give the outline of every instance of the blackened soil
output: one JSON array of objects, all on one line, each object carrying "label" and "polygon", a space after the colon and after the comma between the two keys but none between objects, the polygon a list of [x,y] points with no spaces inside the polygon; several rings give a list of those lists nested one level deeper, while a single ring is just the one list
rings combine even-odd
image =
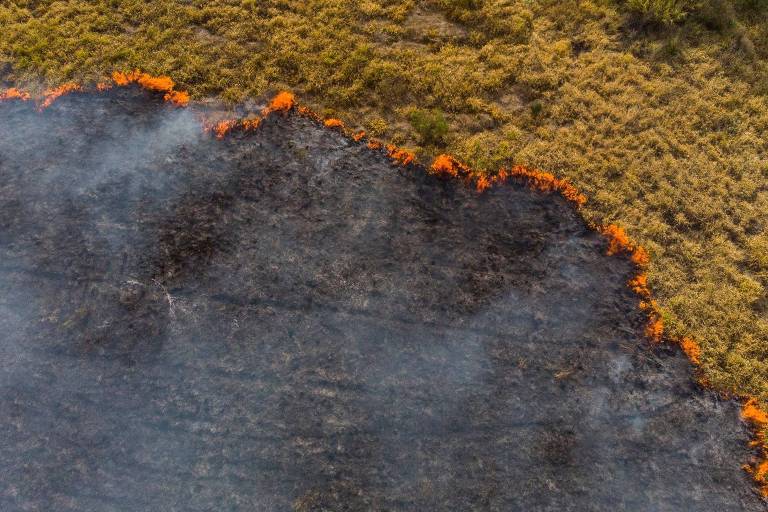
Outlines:
[{"label": "blackened soil", "polygon": [[605,257],[605,245],[561,199],[509,185],[480,196],[461,184],[427,176],[420,168],[395,168],[386,157],[294,115],[272,115],[256,133],[236,133],[221,142],[203,134],[191,111],[175,110],[148,93],[123,88],[102,95],[70,94],[42,113],[18,101],[0,107],[0,511],[618,511],[710,511],[765,510],[740,466],[751,456],[736,406],[694,387],[689,364],[676,349],[651,349],[641,335],[644,319],[625,284],[632,271],[626,260]]}]

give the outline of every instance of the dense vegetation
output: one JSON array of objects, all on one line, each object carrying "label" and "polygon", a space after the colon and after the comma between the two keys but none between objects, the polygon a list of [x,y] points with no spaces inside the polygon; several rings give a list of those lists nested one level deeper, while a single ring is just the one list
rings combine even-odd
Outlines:
[{"label": "dense vegetation", "polygon": [[584,210],[589,218],[624,225],[654,256],[649,276],[671,334],[690,334],[702,344],[702,366],[710,382],[723,389],[755,394],[768,401],[768,13],[763,0],[208,0],[16,0],[0,5],[0,78],[13,85],[56,84],[69,80],[96,81],[116,69],[138,69],[172,76],[196,98],[219,97],[231,103],[265,97],[282,88],[290,89],[316,110],[415,151],[425,161],[444,150],[490,172],[510,163],[525,163],[568,177],[592,198]]}]

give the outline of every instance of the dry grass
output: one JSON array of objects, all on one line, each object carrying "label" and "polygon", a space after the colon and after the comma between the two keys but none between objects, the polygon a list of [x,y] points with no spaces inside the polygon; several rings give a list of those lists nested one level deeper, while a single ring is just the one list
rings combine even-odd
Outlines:
[{"label": "dry grass", "polygon": [[58,85],[71,81],[95,83],[114,70],[140,68],[151,73],[170,75],[196,98],[216,96],[230,102],[265,97],[282,88],[293,90],[319,113],[413,151],[425,161],[445,151],[488,171],[517,164],[536,166],[568,179],[591,198],[583,210],[589,219],[623,226],[653,255],[647,278],[658,299],[668,332],[692,337],[701,344],[700,358],[707,380],[717,387],[768,398],[768,100],[766,9],[759,0],[705,2],[676,24],[653,27],[610,0],[429,0],[185,0],[26,0],[0,6],[0,77],[13,85]]}]

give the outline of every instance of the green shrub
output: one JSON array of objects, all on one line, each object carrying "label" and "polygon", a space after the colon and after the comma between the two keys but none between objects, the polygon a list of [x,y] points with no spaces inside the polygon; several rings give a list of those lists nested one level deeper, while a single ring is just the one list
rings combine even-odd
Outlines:
[{"label": "green shrub", "polygon": [[410,114],[410,122],[413,127],[419,136],[421,143],[425,145],[438,145],[444,143],[445,136],[448,134],[449,127],[442,111],[435,109],[430,110],[416,109]]},{"label": "green shrub", "polygon": [[542,113],[543,111],[543,105],[540,101],[536,100],[530,105],[531,113],[534,119],[538,118]]}]

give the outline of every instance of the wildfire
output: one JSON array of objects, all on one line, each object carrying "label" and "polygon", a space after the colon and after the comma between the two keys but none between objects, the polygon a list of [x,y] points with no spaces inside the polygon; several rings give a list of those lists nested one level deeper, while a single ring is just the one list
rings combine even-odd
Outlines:
[{"label": "wildfire", "polygon": [[463,166],[459,162],[449,155],[441,154],[434,161],[429,169],[430,173],[441,176],[458,177],[461,170],[463,170]]},{"label": "wildfire", "polygon": [[[435,159],[428,170],[431,174],[474,181],[476,190],[482,192],[495,185],[511,179],[517,179],[533,189],[545,193],[557,192],[578,208],[584,205],[588,199],[567,180],[558,178],[552,174],[518,165],[510,169],[501,168],[496,175],[491,177],[469,168],[450,155],[442,154]],[[760,487],[764,496],[768,497],[768,442],[765,431],[768,427],[768,413],[761,408],[755,398],[748,398],[742,407],[741,417],[755,429],[756,436],[753,445],[761,449],[760,461],[746,467]],[[185,107],[191,99],[187,92],[174,90],[175,83],[167,76],[153,76],[136,70],[128,73],[116,72],[112,74],[112,83],[104,82],[97,84],[96,89],[103,92],[114,86],[125,86],[135,83],[146,89],[164,93],[164,100],[176,105]],[[646,272],[641,271],[628,282],[628,286],[641,297],[640,308],[648,314],[648,323],[644,332],[652,342],[660,343],[664,335],[664,326],[660,308],[652,296]],[[645,249],[630,238],[624,229],[616,225],[611,224],[603,226],[593,226],[608,239],[607,255],[625,254],[642,270],[650,264],[650,256]],[[212,125],[204,124],[206,130],[212,131],[219,140],[236,127],[246,130],[256,130],[264,119],[256,117],[251,119],[233,120],[224,120]],[[284,91],[277,94],[263,112],[264,117],[274,112],[288,112],[296,106],[296,100],[293,94]],[[701,365],[702,348],[696,341],[686,336],[677,341],[693,365]],[[46,108],[62,95],[83,89],[76,84],[68,83],[46,93],[40,109]],[[415,154],[393,145],[386,145],[387,155],[398,164],[405,165],[415,162]],[[337,119],[323,120],[308,107],[298,106],[298,113],[330,128],[344,130],[344,123]],[[14,87],[0,93],[0,100],[30,100],[30,95]],[[380,150],[383,146],[379,140],[371,138],[367,142],[367,147],[373,150]],[[366,133],[361,131],[350,136],[358,143],[366,137]],[[708,386],[707,381],[703,378],[699,381]]]},{"label": "wildfire", "polygon": [[[648,314],[648,323],[645,330],[645,335],[652,341],[659,344],[663,340],[664,326],[660,310],[656,301],[649,298],[648,299],[640,302],[640,308]],[[650,297],[650,292],[647,293]]]},{"label": "wildfire", "polygon": [[387,151],[390,158],[397,163],[404,166],[409,164],[415,161],[415,155],[407,150],[402,149],[390,144],[386,146]]},{"label": "wildfire", "polygon": [[649,321],[648,325],[646,326],[645,333],[647,337],[656,343],[660,343],[663,339],[664,329],[664,325],[662,320],[658,317],[652,317]]},{"label": "wildfire", "polygon": [[507,171],[505,170],[504,175],[526,181],[529,187],[542,192],[559,192],[566,199],[579,207],[583,206],[587,201],[586,196],[580,193],[568,180],[555,177],[553,174],[534,169],[530,169],[523,166],[518,165]]},{"label": "wildfire", "polygon": [[236,128],[238,128],[244,131],[252,131],[257,129],[261,124],[264,119],[257,117],[256,118],[242,119],[228,119],[219,121],[211,124],[203,119],[203,123],[205,131],[213,133],[217,139],[222,139],[229,133]]},{"label": "wildfire", "polygon": [[647,267],[650,263],[650,257],[647,251],[641,246],[635,246],[632,254],[631,259],[635,264],[641,267]]},{"label": "wildfire", "polygon": [[16,88],[10,88],[0,93],[0,101],[11,100],[17,100],[26,101],[30,99],[30,94],[26,92],[20,90]]},{"label": "wildfire", "polygon": [[628,283],[631,289],[636,293],[641,296],[645,298],[649,298],[651,294],[648,284],[648,279],[647,274],[643,273],[637,275],[632,279]]},{"label": "wildfire", "polygon": [[46,108],[50,106],[55,100],[64,95],[72,92],[81,90],[81,87],[77,84],[70,82],[62,85],[54,89],[46,91],[44,100],[40,106],[41,110]]},{"label": "wildfire", "polygon": [[697,342],[690,338],[684,337],[680,342],[681,348],[691,361],[693,363],[696,365],[701,365],[701,348]]},{"label": "wildfire", "polygon": [[226,134],[234,128],[238,121],[234,120],[224,120],[217,123],[213,128],[215,134],[218,139],[223,139]]},{"label": "wildfire", "polygon": [[243,120],[241,124],[244,130],[254,130],[259,127],[262,121],[260,118],[252,118],[254,119],[249,119]]},{"label": "wildfire", "polygon": [[761,409],[756,399],[752,397],[747,399],[743,405],[741,413],[742,419],[750,424],[755,430],[756,439],[752,444],[761,448],[760,459],[754,466],[746,465],[745,469],[752,474],[754,480],[759,486],[764,497],[768,497],[768,440],[766,440],[766,429],[768,429],[768,413]]},{"label": "wildfire", "polygon": [[484,175],[479,175],[476,180],[476,190],[479,192],[483,192],[492,186],[492,181]]},{"label": "wildfire", "polygon": [[[116,86],[125,86],[135,83],[148,90],[165,93],[164,100],[178,106],[186,106],[191,99],[187,92],[175,90],[175,85],[172,79],[166,76],[154,76],[135,70],[128,73],[117,71],[112,74],[111,81],[103,81],[96,84],[95,89],[100,92],[108,90]],[[45,92],[42,101],[39,106],[40,110],[46,109],[62,96],[75,91],[83,91],[83,87],[73,82],[68,82]],[[15,88],[12,88],[0,93],[0,101],[13,99],[30,100],[30,95]]]},{"label": "wildfire", "polygon": [[624,252],[632,253],[634,244],[633,244],[623,228],[612,224],[602,228],[602,232],[609,240],[609,246],[607,252],[609,256],[615,255]]},{"label": "wildfire", "polygon": [[304,106],[299,106],[298,111],[301,116],[311,119],[317,122],[322,122],[322,120],[319,115],[318,115],[308,107]]},{"label": "wildfire", "polygon": [[187,106],[190,100],[189,94],[184,91],[178,91],[174,89],[175,85],[174,81],[170,77],[164,76],[154,76],[137,70],[126,73],[117,71],[112,74],[112,81],[119,86],[126,86],[135,83],[148,90],[165,93],[164,100],[178,106]]},{"label": "wildfire", "polygon": [[164,96],[164,100],[178,106],[183,107],[187,106],[190,100],[190,95],[185,91],[168,91]]},{"label": "wildfire", "polygon": [[115,71],[112,75],[113,82],[119,86],[126,86],[133,82],[133,81],[129,75],[133,75],[124,73],[123,72]]},{"label": "wildfire", "polygon": [[267,109],[267,113],[280,111],[282,112],[286,112],[292,109],[295,105],[295,96],[289,92],[284,91],[277,94],[272,101]]},{"label": "wildfire", "polygon": [[601,233],[608,238],[609,242],[607,253],[609,256],[623,253],[629,255],[631,260],[638,266],[642,268],[647,267],[650,262],[650,256],[646,250],[629,237],[623,228],[613,224],[609,224],[598,228]]},{"label": "wildfire", "polygon": [[335,128],[342,129],[342,131],[344,127],[344,123],[341,120],[333,118],[324,121],[324,126],[328,128]]},{"label": "wildfire", "polygon": [[117,71],[112,74],[113,81],[119,86],[126,86],[132,83],[137,83],[146,89],[161,92],[170,92],[174,89],[175,84],[171,78],[166,76],[154,76],[137,70],[126,73]]},{"label": "wildfire", "polygon": [[768,413],[759,408],[756,398],[750,398],[745,403],[742,409],[742,418],[746,421],[761,429],[768,428]]}]

